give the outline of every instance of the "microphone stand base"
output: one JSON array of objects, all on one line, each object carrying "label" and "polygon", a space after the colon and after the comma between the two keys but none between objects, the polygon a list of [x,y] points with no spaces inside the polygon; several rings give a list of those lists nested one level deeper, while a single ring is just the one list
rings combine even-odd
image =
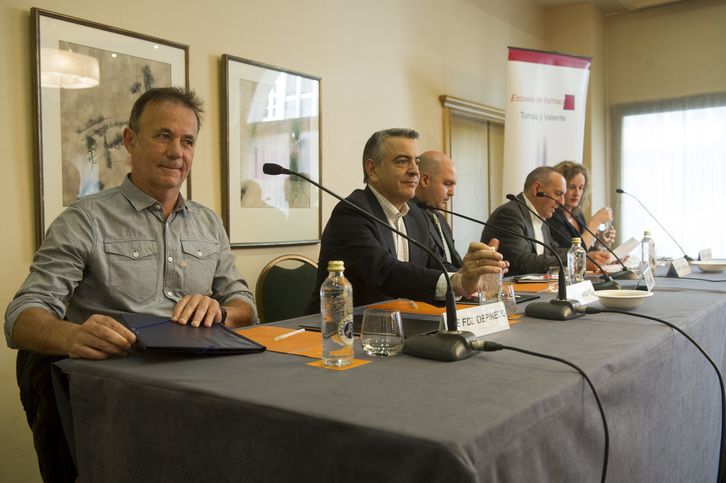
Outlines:
[{"label": "microphone stand base", "polygon": [[622,290],[621,286],[613,280],[609,280],[607,281],[600,282],[592,284],[595,291],[604,290]]},{"label": "microphone stand base", "polygon": [[622,270],[624,271],[617,272],[610,274],[610,278],[617,280],[638,280],[639,276],[631,270]]},{"label": "microphone stand base", "polygon": [[416,357],[451,362],[466,359],[474,354],[471,348],[473,342],[477,341],[476,337],[472,332],[452,331],[439,331],[433,334],[411,336],[405,339],[404,343],[403,352],[408,355]]},{"label": "microphone stand base", "polygon": [[555,299],[549,302],[540,302],[528,304],[525,308],[525,315],[537,318],[542,318],[554,320],[567,320],[575,318],[579,316],[575,309],[575,305],[581,305],[575,300],[567,300]]}]

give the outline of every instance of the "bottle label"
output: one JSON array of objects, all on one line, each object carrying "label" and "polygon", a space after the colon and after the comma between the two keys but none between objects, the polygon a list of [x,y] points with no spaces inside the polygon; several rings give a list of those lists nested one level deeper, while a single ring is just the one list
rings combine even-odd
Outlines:
[{"label": "bottle label", "polygon": [[338,335],[343,345],[349,345],[353,343],[353,336],[354,338],[353,330],[354,320],[352,315],[348,315],[340,321],[338,328]]}]

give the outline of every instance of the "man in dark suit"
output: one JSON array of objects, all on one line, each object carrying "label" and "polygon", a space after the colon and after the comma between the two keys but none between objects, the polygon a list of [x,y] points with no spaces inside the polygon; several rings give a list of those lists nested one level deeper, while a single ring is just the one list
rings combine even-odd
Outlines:
[{"label": "man in dark suit", "polygon": [[[449,201],[454,195],[456,180],[456,168],[450,157],[443,153],[435,151],[428,151],[421,154],[419,167],[420,179],[413,202],[416,204],[421,201],[431,204],[435,208],[446,209]],[[437,247],[440,258],[447,261],[458,269],[462,267],[462,260],[456,249],[451,230],[445,218],[439,211],[423,209],[426,218],[429,232]]]},{"label": "man in dark suit", "polygon": [[[354,305],[360,306],[391,298],[405,298],[432,303],[445,298],[447,273],[442,270],[436,261],[423,250],[377,223],[371,221],[346,203],[340,202],[334,209],[322,235],[317,281],[307,313],[315,313],[320,311],[319,289],[328,274],[327,266],[330,260],[342,260],[345,265],[345,275],[353,285]],[[390,129],[374,133],[365,145],[363,156],[364,182],[368,185],[362,190],[356,190],[346,199],[382,220],[426,246],[436,248],[429,236],[426,221],[420,211],[412,209],[408,202],[413,198],[419,179],[417,144],[418,132],[408,129]],[[462,268],[456,272],[450,265],[446,271],[454,272],[451,280],[457,296],[468,296],[477,291],[480,275],[504,271],[507,265],[497,251],[479,242],[473,242],[463,260]]]},{"label": "man in dark suit", "polygon": [[481,241],[488,240],[496,236],[500,241],[501,252],[510,264],[509,275],[519,275],[529,273],[545,273],[550,266],[557,266],[558,262],[552,252],[535,243],[498,230],[494,227],[503,228],[540,241],[555,248],[565,264],[568,247],[561,247],[552,239],[548,226],[532,214],[523,204],[535,210],[545,220],[550,218],[558,207],[556,201],[543,197],[537,197],[536,193],[541,191],[563,203],[566,190],[565,179],[558,171],[550,167],[543,166],[535,169],[526,178],[523,192],[516,196],[520,202],[512,200],[496,209],[490,216],[483,231]]}]

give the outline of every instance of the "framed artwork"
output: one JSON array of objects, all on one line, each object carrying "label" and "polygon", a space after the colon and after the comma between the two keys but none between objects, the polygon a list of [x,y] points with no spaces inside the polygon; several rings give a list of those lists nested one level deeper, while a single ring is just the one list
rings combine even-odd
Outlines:
[{"label": "framed artwork", "polygon": [[[43,241],[48,226],[62,211],[78,198],[120,185],[130,168],[122,137],[133,104],[140,95],[154,87],[182,86],[188,89],[188,46],[34,8],[30,11],[34,38],[34,79],[36,88],[35,105],[37,160],[37,245]],[[191,197],[191,181],[189,177],[181,191]]]},{"label": "framed artwork", "polygon": [[223,130],[226,164],[223,168],[224,192],[223,216],[232,247],[318,243],[320,239],[320,189],[296,176],[263,174],[264,163],[273,163],[302,174],[317,182],[320,178],[321,152],[320,78],[226,55],[222,56],[223,84]]}]

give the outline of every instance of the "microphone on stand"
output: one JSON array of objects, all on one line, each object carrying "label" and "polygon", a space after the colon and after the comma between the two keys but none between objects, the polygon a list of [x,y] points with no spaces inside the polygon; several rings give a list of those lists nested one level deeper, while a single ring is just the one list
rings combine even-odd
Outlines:
[{"label": "microphone on stand", "polygon": [[[604,247],[613,255],[623,268],[623,270],[609,276],[605,270],[596,262],[592,258],[588,257],[603,273],[608,280],[617,279],[623,279],[636,280],[640,277],[631,270],[627,269],[623,262],[607,245],[603,244]],[[563,204],[555,198],[548,195],[543,192],[537,192],[536,197],[545,197],[554,201],[564,210],[574,218],[575,215]],[[597,240],[597,236],[584,224],[583,228]]]},{"label": "microphone on stand", "polygon": [[643,208],[664,231],[678,247],[681,251],[683,253],[684,257],[687,261],[694,261],[691,257],[687,255],[681,246],[669,232],[665,228],[655,217],[645,206],[638,198],[631,194],[626,192],[619,188],[615,190],[619,194],[625,194],[631,197],[637,201]]},{"label": "microphone on stand", "polygon": [[308,182],[353,208],[371,221],[379,224],[409,241],[426,252],[430,256],[440,265],[447,283],[446,302],[447,325],[446,330],[432,334],[409,336],[404,342],[403,352],[411,356],[444,361],[456,361],[470,357],[476,351],[499,350],[490,346],[488,341],[478,341],[473,333],[466,331],[457,331],[457,325],[455,294],[445,265],[429,248],[413,238],[395,229],[387,222],[380,219],[358,206],[314,181],[306,176],[273,163],[264,163],[262,172],[269,175],[277,175],[284,174],[296,176]]},{"label": "microphone on stand", "polygon": [[[620,285],[612,279],[596,261],[585,252],[585,256],[602,272],[606,281],[593,284],[593,290],[621,290]],[[564,233],[553,227],[549,226],[543,218],[526,204],[521,201],[512,194],[507,194],[507,199],[518,202],[522,205],[549,227],[549,229],[555,231],[564,238],[568,238]]]},{"label": "microphone on stand", "polygon": [[564,265],[560,257],[553,248],[534,238],[525,236],[511,230],[495,226],[467,216],[462,214],[436,207],[426,202],[422,201],[416,204],[419,208],[436,210],[451,214],[482,225],[491,227],[498,231],[522,238],[537,244],[541,245],[552,252],[558,261],[560,269],[558,276],[558,294],[557,298],[548,302],[538,302],[528,304],[525,308],[525,314],[534,317],[558,320],[567,320],[579,316],[575,310],[575,305],[580,302],[568,300],[566,295],[565,274]]}]

